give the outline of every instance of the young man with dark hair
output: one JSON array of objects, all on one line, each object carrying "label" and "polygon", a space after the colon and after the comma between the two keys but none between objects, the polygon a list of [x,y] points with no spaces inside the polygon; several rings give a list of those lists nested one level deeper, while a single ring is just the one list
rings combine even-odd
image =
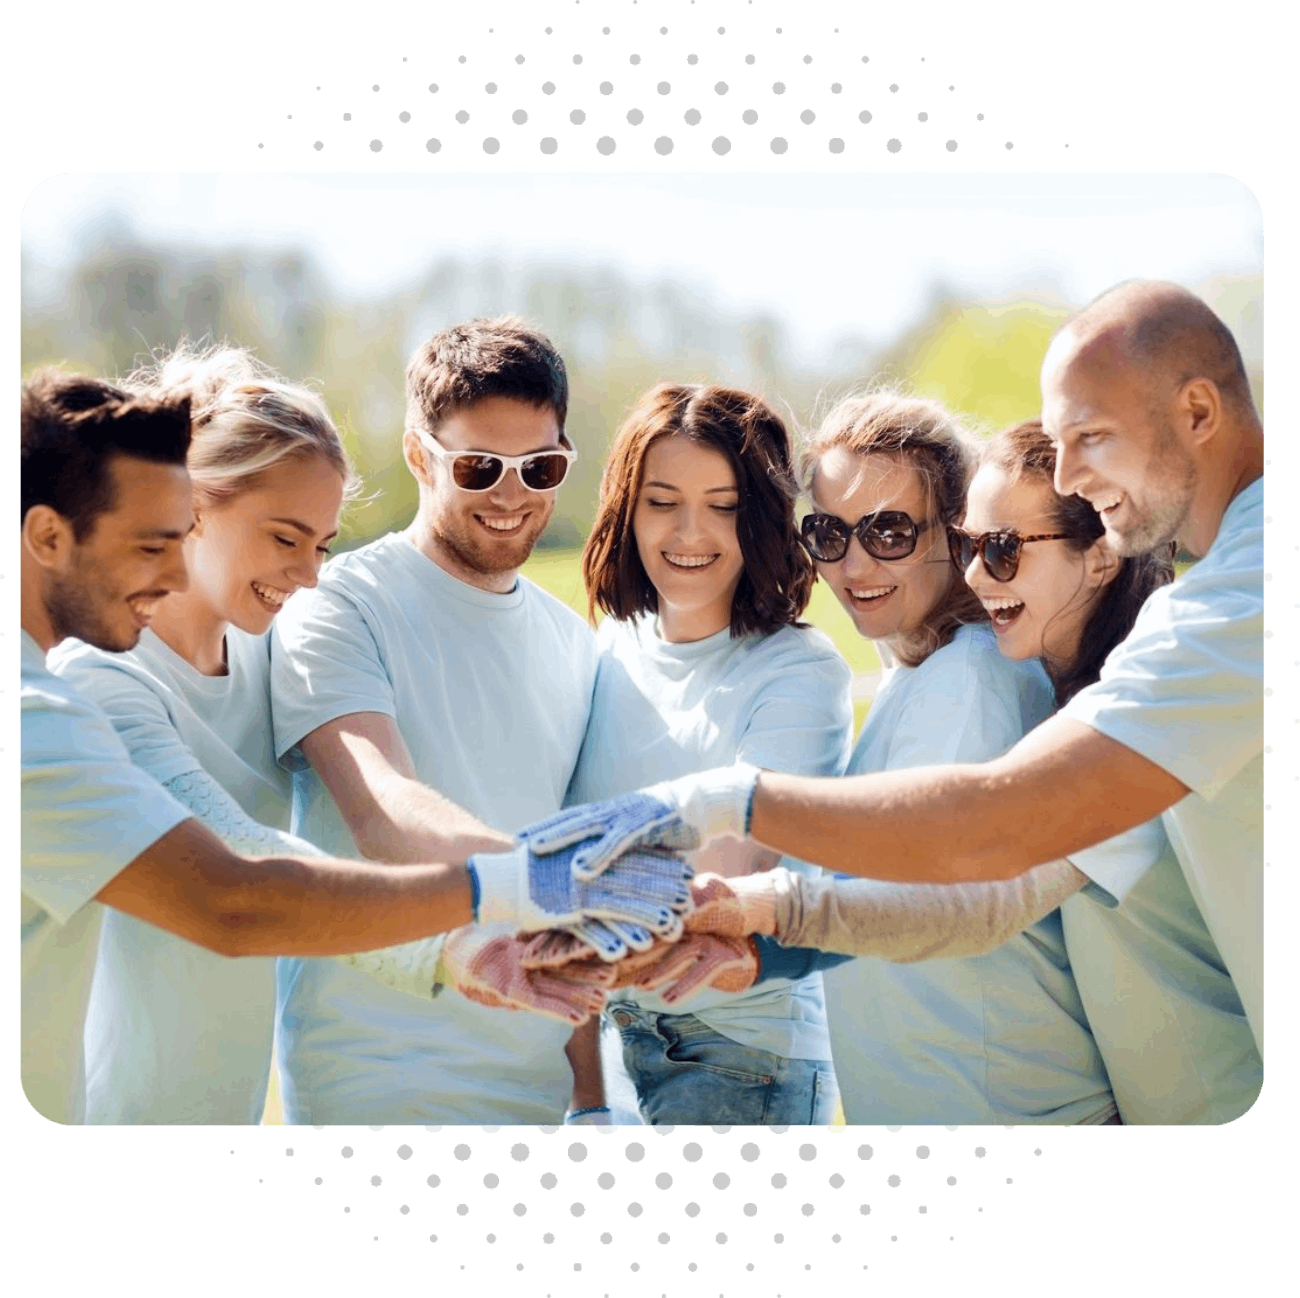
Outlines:
[{"label": "young man with dark hair", "polygon": [[[483,917],[535,928],[607,908],[571,887],[566,865],[558,876],[552,862],[534,862],[525,848],[456,865],[386,866],[295,854],[276,830],[224,842],[132,762],[106,715],[45,667],[45,653],[70,635],[112,652],[132,648],[160,599],[187,586],[182,545],[193,524],[185,457],[189,439],[188,403],[142,402],[97,379],[46,373],[24,386],[21,421],[22,457],[22,1081],[29,1100],[41,1115],[62,1123],[81,1120],[83,1087],[82,1030],[104,902],[220,954],[336,955],[413,941]],[[642,896],[642,882],[630,880],[613,907]],[[657,889],[665,901],[681,887],[668,871]],[[446,859],[465,862],[468,849]]]},{"label": "young man with dark hair", "polygon": [[[410,362],[404,455],[419,488],[419,508],[411,525],[338,558],[279,616],[273,636],[272,692],[277,754],[295,770],[294,826],[324,848],[401,861],[499,850],[516,828],[560,808],[584,736],[597,663],[592,631],[578,616],[517,573],[548,521],[574,453],[563,433],[569,390],[562,360],[542,335],[514,318],[475,321],[442,330]],[[550,1123],[560,1119],[570,1098],[576,1110],[602,1104],[597,1078],[594,1024],[568,1045],[569,1029],[534,1016],[500,1015],[454,992],[420,1005],[329,961],[281,964],[281,1090],[290,1120],[311,1123]]]}]

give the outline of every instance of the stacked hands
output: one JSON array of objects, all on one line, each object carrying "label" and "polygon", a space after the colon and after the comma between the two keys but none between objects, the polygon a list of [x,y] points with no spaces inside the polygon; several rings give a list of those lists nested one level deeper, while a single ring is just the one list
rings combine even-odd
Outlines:
[{"label": "stacked hands", "polygon": [[677,1005],[707,985],[726,992],[744,991],[757,979],[760,964],[750,932],[772,930],[765,923],[768,875],[730,881],[709,874],[692,883],[693,870],[681,855],[725,834],[742,835],[756,771],[739,766],[559,813],[526,829],[511,852],[471,857],[477,889],[477,924],[453,932],[444,942],[438,977],[475,1001],[500,1008],[525,1009],[578,1025],[603,1008],[609,991],[630,987],[660,991],[668,1004]]}]

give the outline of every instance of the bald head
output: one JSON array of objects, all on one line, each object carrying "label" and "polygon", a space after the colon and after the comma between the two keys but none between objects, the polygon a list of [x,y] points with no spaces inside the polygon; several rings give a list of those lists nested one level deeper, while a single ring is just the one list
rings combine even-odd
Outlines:
[{"label": "bald head", "polygon": [[1049,355],[1059,363],[1083,353],[1110,366],[1149,394],[1157,403],[1195,377],[1213,381],[1226,402],[1253,412],[1249,382],[1237,343],[1225,325],[1200,298],[1178,285],[1160,281],[1133,280],[1117,285],[1099,296],[1066,322],[1055,338]]}]

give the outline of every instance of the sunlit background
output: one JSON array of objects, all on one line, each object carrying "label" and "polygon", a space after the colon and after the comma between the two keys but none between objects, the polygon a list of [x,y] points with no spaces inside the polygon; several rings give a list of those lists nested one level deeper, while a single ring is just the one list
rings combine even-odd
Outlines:
[{"label": "sunlit background", "polygon": [[[42,185],[25,207],[22,256],[23,372],[51,363],[113,377],[184,336],[244,343],[288,377],[316,385],[333,411],[366,484],[365,500],[349,509],[337,548],[349,548],[410,521],[417,496],[400,454],[406,359],[418,343],[444,325],[477,315],[518,312],[548,333],[566,358],[572,387],[568,431],[580,454],[527,574],[585,614],[578,555],[593,516],[601,465],[619,421],[639,395],[660,380],[719,381],[760,391],[801,430],[842,394],[883,379],[941,399],[985,433],[1038,413],[1038,369],[1050,335],[1067,314],[1116,282],[1135,276],[1173,279],[1200,293],[1235,332],[1260,400],[1262,393],[1262,229],[1258,206],[1241,184],[1220,176],[888,177],[457,178],[61,176]],[[807,616],[830,634],[853,668],[859,725],[874,693],[880,662],[821,584]],[[280,1116],[273,1088],[266,1120]]]}]

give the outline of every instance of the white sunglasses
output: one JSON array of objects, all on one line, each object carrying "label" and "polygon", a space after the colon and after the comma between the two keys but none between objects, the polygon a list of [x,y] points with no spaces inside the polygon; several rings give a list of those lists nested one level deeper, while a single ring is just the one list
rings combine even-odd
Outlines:
[{"label": "white sunglasses", "polygon": [[450,451],[441,446],[425,431],[416,428],[415,433],[423,445],[441,461],[450,462],[452,480],[458,488],[470,492],[486,492],[496,487],[511,468],[515,469],[523,486],[537,493],[555,489],[563,482],[578,452],[570,446],[519,456],[510,456],[474,450]]}]

